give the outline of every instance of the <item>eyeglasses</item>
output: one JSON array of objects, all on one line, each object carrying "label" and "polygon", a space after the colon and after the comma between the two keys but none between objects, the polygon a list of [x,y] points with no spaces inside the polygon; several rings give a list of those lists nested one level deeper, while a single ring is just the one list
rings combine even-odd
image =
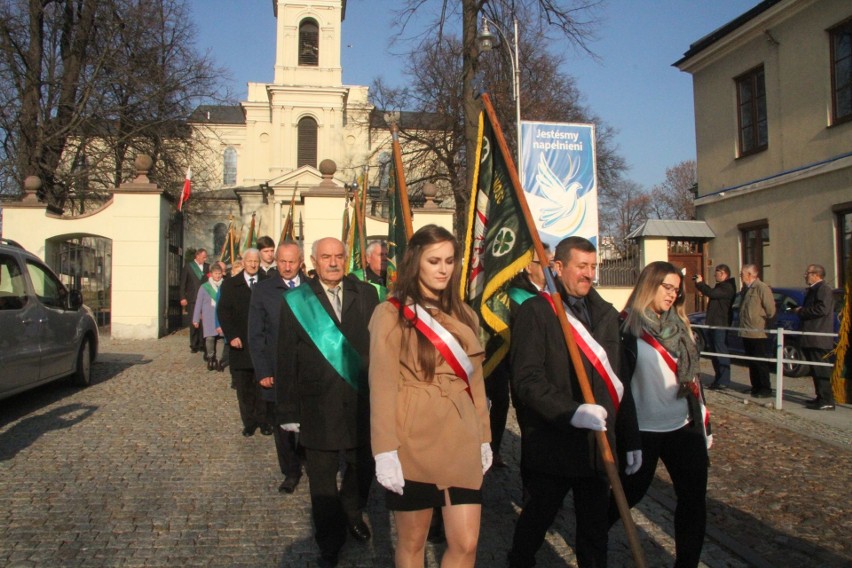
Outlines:
[{"label": "eyeglasses", "polygon": [[678,286],[676,286],[666,283],[661,283],[661,287],[665,290],[666,293],[674,294],[678,297],[681,297],[681,292]]},{"label": "eyeglasses", "polygon": [[807,271],[803,274],[806,276],[810,275],[811,274],[817,274],[817,272],[813,271]]}]

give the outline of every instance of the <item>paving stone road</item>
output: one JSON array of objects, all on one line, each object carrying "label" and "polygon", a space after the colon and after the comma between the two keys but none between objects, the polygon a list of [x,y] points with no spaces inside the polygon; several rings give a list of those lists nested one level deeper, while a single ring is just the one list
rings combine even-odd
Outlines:
[{"label": "paving stone road", "polygon": [[[79,390],[57,383],[0,402],[0,567],[188,566],[300,567],[313,565],[317,554],[311,534],[307,489],[304,481],[293,495],[278,495],[279,476],[271,437],[242,438],[235,398],[227,373],[208,373],[199,356],[188,354],[186,335],[178,334],[154,341],[104,341],[91,388]],[[802,411],[795,401],[809,393],[809,378],[787,381],[791,402],[778,412],[730,392],[709,394],[715,433],[709,488],[709,527],[701,565],[711,567],[852,567],[852,517],[848,497],[852,452],[852,408],[843,405],[833,414]],[[512,415],[502,452],[510,467],[488,474],[477,566],[504,566],[521,496],[517,464],[519,445],[517,426]],[[648,567],[671,566],[673,558],[672,523],[673,494],[662,466],[649,496],[634,511]],[[367,513],[375,537],[367,544],[348,542],[341,555],[341,566],[392,566],[392,522],[375,491]],[[538,556],[539,566],[576,566],[572,550],[573,512],[569,498]],[[620,523],[611,533],[610,566],[633,566]],[[427,566],[438,566],[442,546],[428,545]],[[742,380],[743,370],[737,369],[734,380]]]}]

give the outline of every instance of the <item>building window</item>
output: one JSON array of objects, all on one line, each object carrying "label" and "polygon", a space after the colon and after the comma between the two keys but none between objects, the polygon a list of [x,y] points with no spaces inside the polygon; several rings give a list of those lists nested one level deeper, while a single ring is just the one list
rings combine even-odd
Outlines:
[{"label": "building window", "polygon": [[739,150],[741,156],[765,150],[768,144],[766,97],[764,70],[762,66],[736,78],[738,113]]},{"label": "building window", "polygon": [[318,66],[319,42],[319,28],[317,22],[312,19],[306,19],[301,22],[299,28],[299,56],[298,61],[299,65],[308,66]]},{"label": "building window", "polygon": [[848,202],[834,207],[832,209],[836,216],[837,230],[837,256],[838,262],[837,287],[844,287],[846,282],[846,277],[852,261],[852,202]]},{"label": "building window", "polygon": [[768,222],[766,219],[737,226],[741,233],[742,250],[741,253],[743,264],[752,264],[758,266],[762,278],[764,276],[768,267],[765,263],[764,259],[766,258],[765,249],[770,245],[769,228]]},{"label": "building window", "polygon": [[835,124],[852,120],[852,18],[830,30],[831,52],[832,105],[832,123]]},{"label": "building window", "polygon": [[311,117],[303,117],[298,123],[297,168],[306,165],[317,167],[317,122]]},{"label": "building window", "polygon": [[237,152],[233,147],[229,147],[224,150],[223,157],[223,184],[226,185],[236,185],[237,169]]}]

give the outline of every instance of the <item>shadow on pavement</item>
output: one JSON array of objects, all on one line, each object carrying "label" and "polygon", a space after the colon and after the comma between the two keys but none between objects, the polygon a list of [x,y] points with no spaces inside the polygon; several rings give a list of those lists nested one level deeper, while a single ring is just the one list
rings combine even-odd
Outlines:
[{"label": "shadow on pavement", "polygon": [[97,406],[73,403],[49,411],[45,413],[32,416],[18,422],[0,435],[0,461],[10,460],[20,451],[28,447],[44,434],[51,431],[68,428],[88,418],[97,410]]}]

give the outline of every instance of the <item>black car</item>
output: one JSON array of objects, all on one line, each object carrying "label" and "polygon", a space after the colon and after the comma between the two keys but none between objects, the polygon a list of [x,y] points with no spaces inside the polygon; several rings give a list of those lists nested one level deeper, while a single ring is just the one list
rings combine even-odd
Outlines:
[{"label": "black car", "polygon": [[[801,318],[790,310],[803,304],[807,288],[772,287],[776,310],[776,315],[770,327],[782,327],[786,330],[801,331]],[[802,335],[788,335],[784,341],[784,359],[804,361],[804,356],[799,345]],[[799,377],[809,375],[809,365],[801,363],[784,363],[784,376]],[[726,337],[726,342],[732,354],[743,355],[745,350],[737,331],[729,330]],[[704,351],[709,342],[710,330],[703,328],[693,328],[693,335],[700,351]],[[843,303],[843,289],[834,289],[835,332],[839,331],[839,316]],[[739,322],[739,308],[742,296],[737,294],[733,306],[733,319],[731,327],[737,327]],[[776,347],[775,334],[770,334],[766,341],[767,349],[767,357],[775,357]],[[706,312],[696,312],[688,316],[690,323],[704,325],[706,321]]]},{"label": "black car", "polygon": [[97,356],[99,336],[97,324],[92,311],[84,304],[80,291],[67,289],[53,271],[40,260],[13,241],[0,238],[0,399],[4,398],[48,382],[67,377],[80,386],[87,386],[91,379],[91,367]]}]

